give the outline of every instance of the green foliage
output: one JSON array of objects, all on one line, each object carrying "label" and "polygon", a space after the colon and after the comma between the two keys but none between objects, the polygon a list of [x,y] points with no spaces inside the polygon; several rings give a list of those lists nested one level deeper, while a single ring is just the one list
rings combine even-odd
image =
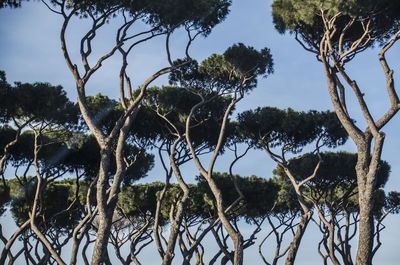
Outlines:
[{"label": "green foliage", "polygon": [[272,213],[275,214],[281,214],[292,213],[296,214],[297,213],[301,213],[301,208],[298,202],[297,196],[295,191],[292,185],[286,176],[284,177],[280,176],[278,177],[274,177],[270,180],[279,187],[279,190]]},{"label": "green foliage", "polygon": [[106,96],[99,94],[95,96],[90,96],[86,97],[86,102],[89,108],[91,114],[94,119],[94,123],[96,123],[102,129],[105,134],[109,134],[113,128],[116,122],[120,117],[123,114],[123,110],[120,104],[116,101],[111,99]]},{"label": "green foliage", "polygon": [[[148,131],[148,135],[157,134],[157,139],[164,140],[175,141],[175,136],[171,133],[175,131],[167,122],[156,114],[156,111],[165,116],[178,130],[182,135],[185,132],[186,120],[192,108],[201,101],[201,98],[197,95],[184,88],[172,86],[163,86],[162,88],[154,87],[148,90],[145,100],[146,108],[142,108],[137,117],[138,124],[134,129],[140,135],[144,134],[140,131]],[[197,109],[193,116],[193,121],[194,127],[191,131],[191,137],[194,148],[204,147],[211,148],[216,145],[218,138],[218,134],[214,133],[218,131],[225,111],[230,102],[229,98],[220,96],[216,96],[211,102]],[[227,138],[231,134],[227,132]],[[147,124],[148,128],[144,128]]]},{"label": "green foliage", "polygon": [[59,151],[66,154],[63,160],[65,164],[81,170],[85,172],[85,176],[87,179],[91,179],[95,178],[97,174],[100,161],[100,149],[93,135],[75,135],[76,139],[76,143],[70,146],[68,141],[64,146],[60,147],[60,148],[64,149]]},{"label": "green foliage", "polygon": [[10,188],[10,200],[11,212],[16,223],[20,225],[24,222],[29,218],[28,214],[33,202],[35,187],[34,181],[32,177],[27,177],[27,182],[21,183],[16,179],[12,179],[8,181],[8,185]]},{"label": "green foliage", "polygon": [[379,220],[383,215],[382,209],[383,211],[386,202],[386,198],[385,193],[382,189],[376,189],[373,195],[374,199],[374,204],[373,208],[372,213],[375,219]]},{"label": "green foliage", "polygon": [[109,1],[95,0],[68,0],[69,7],[78,9],[78,13],[83,17],[87,16],[90,13],[101,13],[114,8],[125,10],[134,16],[141,15],[143,21],[148,24],[161,30],[171,28],[178,25],[189,24],[198,29],[205,32],[205,34],[209,33],[214,26],[219,23],[225,18],[229,11],[229,7],[231,4],[231,0],[168,0],[164,1],[156,0],[113,0]]},{"label": "green foliage", "polygon": [[[355,168],[357,161],[357,154],[342,152],[325,152],[320,154],[322,161],[315,177],[307,182],[304,192],[308,196],[320,203],[325,204],[338,209],[346,208],[347,211],[358,211],[357,178]],[[288,168],[297,181],[301,181],[312,175],[319,160],[318,155],[309,153],[303,156],[299,159],[293,159],[288,161]],[[379,190],[384,186],[389,176],[390,170],[389,164],[385,161],[380,161],[379,168],[377,174],[377,187],[376,196],[377,200],[375,213],[379,213],[385,202],[385,194],[381,195]],[[282,167],[278,166],[273,173],[281,178],[288,179]]]},{"label": "green foliage", "polygon": [[[38,160],[41,170],[55,171],[64,169],[68,166],[65,162],[66,157],[68,154],[68,149],[66,144],[72,135],[70,131],[62,129],[60,130],[44,130],[38,138],[38,146],[40,146],[40,150],[38,153]],[[17,143],[10,148],[11,159],[13,166],[28,165],[34,158],[34,132],[30,130],[26,130],[21,134]]]},{"label": "green foliage", "polygon": [[8,84],[4,72],[0,71],[0,122],[7,122],[12,118],[16,119],[29,120],[36,122],[43,122],[52,123],[65,126],[75,126],[78,121],[78,115],[79,111],[77,105],[69,101],[66,95],[66,93],[61,86],[53,86],[47,83],[36,83],[32,84],[28,83],[17,83],[13,86]]},{"label": "green foliage", "polygon": [[[301,210],[297,202],[297,198],[292,186],[285,178],[274,178],[267,180],[255,176],[247,177],[241,177],[235,174],[235,178],[244,198],[238,205],[229,212],[229,218],[243,218],[248,221],[269,215],[298,214]],[[75,179],[64,179],[46,184],[41,201],[42,205],[40,215],[37,219],[39,227],[55,228],[64,231],[72,228],[81,219],[83,206],[86,202],[86,198],[89,182],[84,180],[79,181],[79,188],[78,199],[69,211],[65,211],[75,197],[77,187]],[[152,220],[155,215],[157,200],[165,184],[160,182],[154,182],[145,184],[124,185],[119,193],[117,207],[123,214],[130,218],[139,220],[145,218]],[[192,220],[197,220],[214,216],[216,210],[214,198],[207,183],[199,176],[197,184],[189,184],[190,194],[185,213],[185,218]],[[36,179],[30,177],[22,184],[15,179],[8,181],[10,189],[10,200],[11,211],[16,222],[21,225],[28,217],[28,213],[31,209],[36,185]],[[166,225],[169,221],[171,207],[175,205],[183,194],[178,184],[170,184],[164,197],[161,207],[160,225]],[[225,208],[239,197],[234,186],[232,177],[225,173],[216,173],[213,177],[222,191]],[[396,205],[398,194],[390,197],[391,202],[385,205]],[[90,202],[96,205],[93,197]],[[97,191],[93,190],[92,195]]]},{"label": "green foliage", "polygon": [[[125,152],[126,156],[130,161],[135,160],[134,164],[127,169],[124,176],[123,180],[124,184],[131,184],[140,179],[146,177],[148,172],[153,168],[154,164],[154,155],[146,152],[144,150],[132,145],[125,145]],[[112,164],[114,172],[115,166]]]},{"label": "green foliage", "polygon": [[9,126],[5,125],[6,126],[0,126],[0,155],[3,156],[4,147],[15,138],[16,132],[14,129]]},{"label": "green foliage", "polygon": [[[369,21],[370,37],[370,42],[367,46],[372,46],[375,41],[381,41],[391,36],[395,30],[399,28],[400,14],[400,2],[388,0],[305,0],[300,1],[294,0],[275,0],[272,5],[272,13],[275,26],[279,32],[283,33],[287,31],[299,33],[305,42],[311,47],[316,48],[323,36],[325,31],[324,24],[321,14],[327,15],[328,19],[336,17],[335,26],[336,32],[331,38],[335,47],[339,41],[338,35],[346,28],[346,33],[343,45],[348,48],[353,42],[361,37],[364,32],[363,23]],[[349,27],[345,26],[353,19],[356,21]]]},{"label": "green foliage", "polygon": [[45,122],[60,124],[65,126],[70,123],[74,125],[77,123],[78,114],[78,110],[76,105],[68,100],[66,93],[61,86],[53,86],[47,83],[41,83],[27,84],[17,83],[13,90],[15,99],[14,106],[15,116],[18,118],[33,119],[36,121],[47,121]]},{"label": "green foliage", "polygon": [[[50,153],[46,158],[51,160],[59,154],[63,154],[61,159],[57,161],[62,165],[74,168],[84,172],[86,179],[90,180],[96,177],[100,161],[100,149],[93,135],[83,136],[79,144],[73,147],[69,147],[65,142],[61,145],[54,149],[54,153]],[[147,173],[154,165],[154,155],[148,153],[132,144],[127,143],[124,149],[126,158],[129,160],[135,159],[135,163],[126,170],[123,180],[124,184],[130,184],[139,179],[145,177]],[[111,178],[116,169],[115,159],[111,160],[110,170],[108,174],[109,174]]]},{"label": "green foliage", "polygon": [[[174,71],[170,75],[170,83],[193,89],[205,95],[210,95],[214,93],[224,94],[231,93],[236,89],[241,88],[244,92],[249,91],[255,87],[257,83],[257,76],[262,75],[266,76],[273,72],[273,62],[269,49],[265,48],[260,51],[258,51],[251,47],[239,43],[227,49],[223,55],[214,54],[202,61],[200,65],[195,61],[192,61]],[[182,60],[177,60],[176,64],[182,63]],[[242,81],[247,80],[245,83]]]},{"label": "green foliage", "polygon": [[[153,121],[153,117],[145,117],[150,113],[143,111],[135,120],[133,128],[124,149],[125,155],[128,159],[133,159],[136,155],[136,161],[133,166],[128,168],[124,178],[124,183],[128,184],[140,178],[144,177],[149,170],[153,167],[154,161],[154,156],[148,153],[144,152],[143,148],[146,147],[148,140],[155,140],[157,134]],[[120,103],[98,93],[95,97],[91,96],[86,97],[86,102],[89,108],[90,114],[94,117],[94,121],[103,131],[107,135],[111,132],[119,118],[123,115],[124,111]],[[98,170],[98,166],[100,162],[99,147],[93,136],[81,136],[77,136],[78,141],[71,148],[75,150],[69,152],[69,158],[73,164],[78,165],[86,171],[87,177],[92,178],[96,176]],[[115,170],[115,160],[113,159],[109,174],[111,175]]]},{"label": "green foliage", "polygon": [[[278,184],[270,180],[266,180],[255,176],[247,177],[242,177],[235,175],[233,177],[237,182],[239,188],[245,197],[230,213],[231,217],[243,217],[246,219],[261,217],[270,213],[274,208],[275,203],[277,199],[280,188]],[[222,194],[224,203],[224,207],[227,207],[240,197],[235,188],[233,180],[227,173],[214,173],[213,178]],[[209,206],[211,210],[216,211],[215,201],[212,193],[206,181],[202,178],[198,176],[198,188],[205,191],[204,200]]]},{"label": "green foliage", "polygon": [[[39,227],[46,228],[53,227],[67,231],[76,225],[80,217],[79,203],[69,211],[65,211],[71,203],[73,199],[73,180],[62,180],[62,181],[47,183],[40,200],[40,212],[37,221]],[[16,179],[10,180],[11,194],[11,209],[15,222],[20,225],[29,219],[29,212],[32,211],[32,207],[36,186],[36,178],[29,178],[28,182],[21,184]]]},{"label": "green foliage", "polygon": [[[132,218],[144,216],[154,218],[156,209],[157,201],[159,198],[161,190],[164,188],[165,184],[160,182],[152,182],[154,183],[142,184],[137,184],[129,186],[123,186],[119,195],[118,206],[122,211],[123,213]],[[209,217],[213,212],[203,198],[204,191],[199,187],[189,183],[190,195],[185,212],[186,217],[190,218]],[[182,196],[182,192],[178,184],[170,184],[165,194],[161,205],[160,216],[160,224],[163,225],[168,224],[171,207],[175,205],[180,196]]]},{"label": "green foliage", "polygon": [[392,212],[397,214],[400,213],[400,192],[395,191],[391,191],[386,197],[385,205],[385,209],[388,210],[392,211]]},{"label": "green foliage", "polygon": [[242,43],[238,43],[229,48],[225,51],[223,55],[228,63],[240,72],[240,76],[253,76],[264,75],[266,76],[273,73],[273,61],[272,56],[268,48],[264,48],[259,51],[256,50],[252,47],[246,46]]},{"label": "green foliage", "polygon": [[157,201],[157,195],[163,188],[164,184],[160,182],[155,182],[148,184],[137,184],[129,186],[123,186],[119,195],[118,200],[117,207],[122,209],[123,213],[131,217],[144,215],[154,217]]},{"label": "green foliage", "polygon": [[381,189],[377,189],[374,194],[374,198],[375,202],[374,204],[373,213],[374,217],[378,220],[384,220],[382,219],[386,217],[386,214],[399,214],[400,212],[400,192],[394,191],[388,192],[390,193],[385,193],[385,191]]},{"label": "green foliage", "polygon": [[[51,171],[70,168],[75,168],[85,171],[85,175],[90,179],[96,176],[100,159],[99,153],[100,149],[94,137],[75,130],[80,128],[78,124],[78,110],[76,105],[68,101],[65,93],[60,86],[54,87],[44,83],[18,84],[14,87],[9,87],[10,97],[8,101],[12,103],[7,106],[8,115],[18,119],[29,120],[34,124],[51,124],[50,128],[41,131],[38,143],[41,147],[38,156],[41,169]],[[94,97],[87,97],[87,103],[93,116],[105,133],[109,133],[123,112],[121,107],[117,102],[99,94]],[[154,163],[153,155],[143,152],[142,147],[136,147],[133,142],[128,142],[125,148],[126,157],[132,158],[137,155],[135,164],[127,170],[124,182],[129,183],[145,176],[147,171],[151,169]],[[34,140],[34,133],[29,130],[25,130],[16,144],[10,149],[12,162],[14,166],[26,164],[33,160]],[[15,132],[11,127],[3,126],[0,131],[1,138],[0,145],[1,149],[15,137]],[[109,175],[115,170],[115,163],[112,163]],[[67,129],[54,128],[54,124]]]},{"label": "green foliage", "polygon": [[[342,183],[347,185],[351,183],[356,184],[357,178],[355,168],[357,161],[357,154],[342,152],[325,152],[320,154],[322,159],[322,162],[318,170],[316,177],[310,181],[313,185],[323,188],[325,186],[338,185]],[[298,159],[289,160],[289,169],[297,180],[300,181],[310,176],[313,172],[319,160],[318,155],[309,153]],[[383,187],[388,179],[390,171],[390,167],[387,162],[381,160],[377,174],[377,187]],[[284,174],[282,169],[280,168],[275,171],[275,174],[280,175]]]},{"label": "green foliage", "polygon": [[[53,130],[49,131],[43,131],[39,138],[39,145],[42,145],[38,154],[38,158],[39,166],[43,174],[60,171],[76,169],[83,172],[87,179],[92,179],[98,174],[98,167],[100,162],[99,147],[95,139],[92,135],[77,134],[64,130]],[[136,159],[136,162],[127,170],[123,181],[127,184],[146,176],[146,173],[154,166],[154,156],[135,146],[128,143],[125,147],[125,154],[128,159]],[[10,148],[11,161],[13,166],[27,165],[33,161],[34,155],[34,135],[32,131],[26,130],[20,137],[19,141],[15,145]],[[8,127],[0,127],[0,153],[5,144],[15,137],[15,131]],[[116,169],[115,160],[111,160],[110,177]],[[75,144],[70,144],[72,138],[77,138]]]},{"label": "green foliage", "polygon": [[[252,218],[261,217],[271,213],[273,209],[277,213],[278,208],[275,203],[281,188],[279,184],[273,181],[255,177],[257,176],[245,177],[235,176],[239,186],[245,197],[245,198],[236,208],[232,209],[230,213],[232,218],[242,217],[248,220]],[[131,217],[136,217],[145,215],[149,217],[154,217],[157,199],[161,190],[162,190],[165,184],[158,182],[146,184],[138,184],[122,187],[119,197],[118,206],[124,213]],[[216,214],[215,201],[208,185],[202,178],[198,177],[198,184],[189,184],[190,196],[185,212],[186,218],[207,218]],[[226,208],[239,197],[234,187],[233,180],[226,174],[217,173],[213,176],[222,192],[225,205]],[[168,223],[171,206],[175,205],[182,193],[178,184],[170,184],[164,197],[161,209],[161,224]],[[282,201],[279,209],[283,209],[283,204],[289,205],[282,196]]]},{"label": "green foliage", "polygon": [[304,146],[320,138],[321,143],[329,147],[335,147],[344,144],[348,136],[334,113],[328,111],[324,112],[313,111],[305,112],[297,112],[291,109],[283,110],[271,107],[259,108],[255,110],[246,111],[238,115],[238,123],[239,132],[243,137],[251,140],[259,147],[263,144],[269,143],[271,147],[280,146],[284,147],[291,146],[291,151],[295,153],[300,152]]},{"label": "green foliage", "polygon": [[[224,20],[229,12],[229,8],[231,4],[231,0],[167,0],[163,1],[157,0],[109,0],[105,1],[101,0],[67,0],[67,7],[76,9],[76,14],[83,18],[93,14],[99,14],[104,13],[111,9],[128,11],[133,16],[140,16],[144,22],[160,30],[165,30],[180,25],[190,25],[196,29],[202,31],[205,35],[210,33],[211,29]],[[0,0],[0,8],[8,7],[15,8],[21,6],[21,0]]]},{"label": "green foliage", "polygon": [[5,71],[0,71],[0,122],[6,122],[11,118],[13,111],[12,112],[13,106],[12,102],[15,102],[14,97],[11,93],[11,89],[12,89],[11,85],[7,83]]}]

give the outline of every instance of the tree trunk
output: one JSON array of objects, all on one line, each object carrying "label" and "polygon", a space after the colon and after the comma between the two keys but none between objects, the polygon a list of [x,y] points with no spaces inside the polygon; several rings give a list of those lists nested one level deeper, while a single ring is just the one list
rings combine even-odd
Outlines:
[{"label": "tree trunk", "polygon": [[223,204],[222,193],[210,175],[208,175],[206,179],[211,190],[216,200],[216,204],[218,212],[218,216],[223,226],[229,235],[233,242],[234,246],[234,252],[233,265],[243,265],[243,238],[240,232],[235,230],[227,218],[225,214]]},{"label": "tree trunk", "polygon": [[234,240],[235,249],[234,256],[234,265],[239,265],[243,264],[243,239],[242,235],[238,232],[236,237]]},{"label": "tree trunk", "polygon": [[99,177],[96,187],[97,185],[96,197],[99,210],[98,221],[99,219],[99,225],[96,237],[96,239],[93,251],[91,265],[97,265],[104,261],[106,256],[106,251],[111,227],[114,208],[107,206],[107,196],[106,192],[108,185],[108,177],[107,172],[109,171],[111,155],[107,149],[103,149],[101,152],[101,159],[99,173]]},{"label": "tree trunk", "polygon": [[174,257],[174,251],[180,227],[182,223],[183,217],[189,197],[189,188],[184,181],[179,168],[175,160],[176,148],[177,144],[181,141],[182,137],[180,135],[175,141],[172,147],[171,154],[169,158],[170,160],[170,165],[175,175],[177,180],[180,187],[183,192],[183,196],[179,200],[177,204],[177,210],[174,217],[174,213],[171,213],[171,223],[170,236],[168,242],[166,251],[163,260],[162,265],[171,265],[172,261]]},{"label": "tree trunk", "polygon": [[300,217],[300,221],[298,225],[297,224],[297,229],[294,237],[290,245],[288,255],[285,262],[285,265],[293,265],[295,261],[297,253],[298,250],[303,236],[305,231],[312,216],[312,213],[313,212],[309,211]]},{"label": "tree trunk", "polygon": [[24,224],[22,224],[6,243],[1,253],[0,258],[0,264],[5,264],[6,258],[7,260],[7,255],[8,255],[10,250],[13,245],[13,244],[20,234],[24,232],[30,224],[30,220],[26,220]]},{"label": "tree trunk", "polygon": [[333,222],[331,222],[329,229],[329,256],[331,260],[331,262],[335,265],[340,265],[340,263],[338,259],[336,258],[335,253],[335,232],[334,227],[335,229]]},{"label": "tree trunk", "polygon": [[[323,62],[326,77],[327,77],[329,93],[336,113],[338,118],[349,135],[357,146],[358,151],[357,154],[358,156],[356,168],[359,201],[360,215],[359,234],[358,247],[356,261],[356,265],[372,265],[372,258],[374,231],[373,209],[374,205],[373,193],[375,189],[378,167],[382,150],[384,138],[384,134],[378,131],[373,132],[370,122],[367,128],[363,133],[359,128],[355,126],[354,121],[348,116],[346,111],[340,100],[337,90],[337,83],[339,79],[336,75],[336,70],[328,64],[329,59],[326,54],[321,53],[321,58]],[[374,146],[371,156],[371,147],[372,139],[374,139]],[[362,110],[364,115],[367,116],[366,110]]]},{"label": "tree trunk", "polygon": [[[359,185],[359,207],[360,212],[359,233],[358,247],[356,261],[356,265],[372,265],[372,254],[374,234],[374,222],[372,213],[374,204],[373,189],[370,185],[363,183],[363,185]],[[368,179],[368,174],[367,176],[357,170],[358,178],[363,179]]]},{"label": "tree trunk", "polygon": [[356,265],[372,265],[374,233],[374,223],[373,210],[375,201],[374,200],[374,193],[376,188],[377,176],[384,138],[384,134],[379,134],[378,136],[374,136],[374,145],[372,155],[370,155],[371,139],[372,139],[371,135],[367,132],[365,141],[362,145],[358,145],[358,159],[356,167],[357,178],[359,193],[358,192],[359,200],[360,216],[358,250],[357,249]]},{"label": "tree trunk", "polygon": [[361,198],[361,195],[359,199],[365,201],[361,204],[360,202],[360,214],[359,233],[359,237],[357,254],[356,265],[372,265],[372,255],[374,232],[374,226],[373,217],[371,213],[372,212],[373,198]]}]

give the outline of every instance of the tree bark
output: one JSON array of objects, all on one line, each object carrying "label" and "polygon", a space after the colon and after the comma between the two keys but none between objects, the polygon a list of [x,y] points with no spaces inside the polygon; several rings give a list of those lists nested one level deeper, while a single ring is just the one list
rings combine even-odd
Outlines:
[{"label": "tree bark", "polygon": [[300,221],[298,225],[297,224],[297,229],[294,237],[291,243],[290,244],[288,255],[285,262],[285,265],[293,265],[295,261],[296,256],[303,236],[305,231],[312,216],[312,213],[313,212],[309,211],[300,217]]},{"label": "tree bark", "polygon": [[[166,251],[163,260],[162,265],[171,265],[172,261],[174,257],[174,251],[179,231],[180,225],[181,227],[183,217],[189,197],[189,188],[182,178],[181,173],[178,167],[175,162],[174,158],[175,154],[175,146],[179,143],[181,139],[179,137],[174,144],[172,152],[170,156],[170,164],[178,181],[180,187],[183,192],[183,196],[179,201],[177,206],[177,210],[171,222],[170,236],[168,242]],[[172,214],[173,217],[173,213]]]},{"label": "tree bark", "polygon": [[358,247],[356,259],[356,265],[372,265],[372,254],[374,234],[374,221],[372,213],[374,204],[374,200],[373,193],[375,187],[372,183],[368,183],[372,178],[371,174],[367,174],[366,167],[367,161],[365,161],[365,158],[360,158],[357,164],[356,170],[359,186],[359,208],[360,212],[359,233]]},{"label": "tree bark", "polygon": [[[371,132],[369,125],[364,133],[357,127],[344,110],[338,96],[336,85],[338,79],[333,68],[328,63],[323,53],[321,57],[324,64],[326,77],[327,77],[329,91],[334,108],[337,115],[343,126],[354,142],[357,147],[358,154],[357,163],[355,170],[357,175],[358,195],[360,214],[359,234],[358,247],[356,261],[356,265],[372,265],[372,256],[374,233],[374,226],[373,213],[374,201],[373,194],[376,188],[376,183],[377,173],[383,145],[384,138],[384,134],[380,132]],[[371,155],[371,147],[372,139],[374,139],[374,147]]]},{"label": "tree bark", "polygon": [[109,171],[111,155],[109,149],[101,149],[101,159],[99,173],[99,178],[97,184],[97,189],[96,194],[97,204],[99,208],[99,216],[98,214],[99,225],[96,237],[95,245],[93,251],[91,264],[94,265],[100,264],[104,261],[106,253],[106,249],[108,244],[108,238],[109,238],[112,221],[112,216],[115,208],[107,207],[107,199],[106,192],[108,185],[108,177],[107,172]]},{"label": "tree bark", "polygon": [[13,244],[20,234],[24,232],[29,226],[30,224],[30,220],[28,219],[25,223],[20,226],[17,230],[7,242],[4,247],[1,253],[0,258],[0,264],[5,264],[6,259],[9,252]]}]

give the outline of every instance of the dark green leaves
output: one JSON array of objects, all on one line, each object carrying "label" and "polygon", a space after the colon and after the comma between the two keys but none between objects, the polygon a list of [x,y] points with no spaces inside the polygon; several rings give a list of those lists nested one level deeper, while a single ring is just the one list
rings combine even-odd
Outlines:
[{"label": "dark green leaves", "polygon": [[[322,187],[326,185],[331,186],[342,184],[348,184],[352,183],[356,185],[357,179],[355,168],[357,161],[357,154],[342,152],[325,152],[320,154],[322,159],[322,162],[315,178],[310,181],[314,185]],[[300,181],[306,178],[312,174],[319,160],[318,156],[315,154],[307,154],[298,159],[289,160],[289,164],[288,166],[293,175]],[[377,187],[383,187],[389,177],[390,167],[386,161],[380,161],[379,169],[377,173]],[[285,174],[282,171],[279,175]]]},{"label": "dark green leaves", "polygon": [[242,43],[238,43],[229,48],[224,52],[224,56],[229,63],[240,72],[242,76],[250,76],[267,75],[273,73],[273,63],[272,56],[268,48],[261,49],[259,52],[252,47],[247,47]]},{"label": "dark green leaves", "polygon": [[[195,61],[191,61],[170,74],[170,83],[197,90],[206,95],[214,92],[222,94],[232,93],[235,89],[239,89],[245,92],[249,91],[255,87],[257,83],[257,77],[264,74],[264,77],[273,72],[273,61],[268,47],[258,51],[251,47],[240,43],[232,46],[225,51],[223,55],[214,54],[202,61],[200,65]],[[178,61],[177,64],[184,61]]]},{"label": "dark green leaves", "polygon": [[[335,27],[335,33],[330,36],[334,49],[338,48],[339,42],[342,41],[343,47],[348,47],[357,40],[361,38],[365,32],[368,23],[368,42],[366,42],[366,47],[372,46],[375,41],[381,41],[390,37],[399,26],[400,16],[400,5],[399,1],[382,0],[331,0],[327,1],[317,0],[306,1],[288,0],[275,0],[272,5],[272,13],[275,26],[277,30],[281,33],[288,31],[298,33],[307,44],[313,49],[317,49],[319,43],[327,30],[327,23],[334,23],[329,27]],[[344,33],[341,41],[339,35]],[[361,44],[360,49],[365,47]]]},{"label": "dark green leaves", "polygon": [[[358,211],[358,201],[357,176],[355,168],[357,163],[357,154],[342,152],[325,152],[320,154],[322,161],[315,177],[307,182],[306,186],[303,191],[309,197],[322,204],[326,204],[330,207],[343,207],[350,211]],[[320,159],[317,154],[308,153],[299,158],[288,160],[288,169],[298,182],[302,181],[312,175]],[[390,170],[389,164],[385,161],[380,161],[377,177],[376,192],[379,193],[379,188],[383,188],[389,176]],[[282,167],[278,166],[273,173],[281,178],[279,179],[288,179]],[[382,209],[384,201],[384,193],[375,196],[383,196],[381,205],[376,206],[379,212]]]},{"label": "dark green leaves", "polygon": [[0,8],[10,7],[11,8],[15,8],[20,7],[21,3],[21,0],[0,0]]},{"label": "dark green leaves", "polygon": [[[74,193],[73,189],[77,187],[74,185],[73,180],[63,180],[58,182],[48,183],[45,190],[42,195],[41,199],[42,205],[41,204],[42,210],[37,222],[40,227],[56,227],[66,232],[77,224],[81,215],[79,207],[79,204],[75,204],[73,208],[68,211],[64,211],[72,202]],[[36,188],[36,179],[31,179],[22,185],[15,179],[8,181],[11,188],[11,211],[17,224],[20,225],[26,221],[29,217],[29,213],[31,209]]]},{"label": "dark green leaves", "polygon": [[398,214],[399,212],[400,214],[400,192],[392,191],[386,197],[385,209],[393,212]]},{"label": "dark green leaves", "polygon": [[157,0],[113,0],[109,1],[93,0],[72,0],[68,3],[71,8],[75,8],[83,17],[89,13],[105,13],[112,9],[128,11],[133,16],[141,17],[144,22],[160,29],[158,30],[169,29],[181,25],[186,25],[196,29],[201,30],[204,34],[208,34],[214,26],[222,21],[229,12],[230,0],[167,0],[163,1]]},{"label": "dark green leaves", "polygon": [[[149,134],[157,133],[160,140],[175,140],[175,129],[167,122],[155,113],[158,111],[160,115],[164,115],[175,127],[181,134],[185,133],[186,120],[192,108],[201,101],[201,98],[197,95],[184,88],[172,86],[165,86],[161,88],[155,87],[150,89],[145,100],[146,108],[143,108],[137,117],[139,128],[142,123],[149,124]],[[200,147],[210,148],[216,145],[218,135],[217,133],[225,111],[229,103],[229,98],[217,96],[211,102],[197,110],[193,116],[193,130],[191,130],[191,138],[195,148]],[[138,128],[139,132],[144,129]]]},{"label": "dark green leaves", "polygon": [[53,86],[47,83],[36,83],[32,84],[26,83],[17,83],[13,87],[6,82],[4,72],[2,72],[0,83],[0,117],[3,121],[7,121],[13,117],[17,119],[30,120],[35,122],[42,121],[59,124],[68,125],[76,125],[78,118],[78,109],[76,105],[68,100],[66,93],[61,86]]},{"label": "dark green leaves", "polygon": [[305,112],[297,112],[291,109],[285,110],[280,110],[276,108],[269,107],[265,107],[239,113],[238,118],[240,131],[243,137],[247,138],[258,144],[267,143],[271,146],[292,146],[290,151],[295,152],[300,151],[302,147],[320,138],[321,143],[330,147],[334,147],[342,144],[347,140],[347,135],[334,113],[313,111]]}]

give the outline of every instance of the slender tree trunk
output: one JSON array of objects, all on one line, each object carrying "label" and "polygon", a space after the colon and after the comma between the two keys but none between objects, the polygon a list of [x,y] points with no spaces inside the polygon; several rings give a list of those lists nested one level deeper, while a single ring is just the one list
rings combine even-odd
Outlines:
[{"label": "slender tree trunk", "polygon": [[237,233],[237,235],[234,241],[235,247],[234,260],[234,264],[236,265],[243,264],[243,236],[239,233]]},{"label": "slender tree trunk", "polygon": [[226,230],[232,240],[234,244],[234,252],[233,265],[243,265],[243,238],[240,232],[235,230],[230,223],[225,214],[223,206],[222,192],[221,192],[212,178],[208,175],[207,181],[209,185],[211,190],[213,193],[216,200],[217,207],[218,211],[218,216],[220,219],[222,224]]},{"label": "slender tree trunk", "polygon": [[225,112],[221,126],[220,126],[218,142],[215,148],[213,156],[209,164],[208,171],[204,168],[195,152],[191,142],[190,133],[190,123],[195,110],[199,108],[203,105],[208,103],[204,100],[193,107],[186,121],[186,141],[192,154],[194,162],[200,173],[204,178],[207,182],[215,199],[216,203],[217,213],[221,223],[223,225],[229,236],[232,240],[235,247],[233,265],[243,265],[243,237],[240,232],[241,231],[236,231],[229,221],[225,213],[223,203],[222,192],[218,187],[212,176],[214,166],[220,150],[222,146],[222,141],[224,136],[229,115],[235,104],[241,100],[242,96],[238,98],[234,98],[230,103]]},{"label": "slender tree trunk", "polygon": [[13,244],[20,234],[24,232],[29,226],[30,224],[30,220],[26,220],[24,224],[20,226],[17,230],[7,242],[4,247],[1,253],[0,260],[0,264],[5,264],[6,259],[9,252]]},{"label": "slender tree trunk", "polygon": [[312,216],[312,213],[313,212],[309,211],[300,217],[300,221],[298,225],[297,224],[297,229],[294,237],[290,245],[288,255],[285,262],[285,265],[293,265],[295,261],[297,253],[298,250],[303,236],[305,231]]},{"label": "slender tree trunk", "polygon": [[163,260],[162,265],[171,265],[172,261],[174,257],[174,251],[179,231],[182,221],[183,217],[189,197],[189,188],[184,181],[179,168],[175,160],[176,147],[180,142],[182,140],[182,136],[179,136],[175,141],[172,147],[171,154],[169,158],[170,160],[170,165],[178,181],[179,186],[183,192],[183,196],[179,200],[177,204],[177,210],[174,217],[174,213],[171,213],[171,223],[170,236],[168,242],[166,251]]},{"label": "slender tree trunk", "polygon": [[[374,204],[373,194],[375,190],[378,167],[381,155],[384,139],[384,135],[373,121],[372,125],[375,125],[375,132],[371,129],[371,122],[368,123],[367,129],[363,132],[355,125],[353,120],[348,116],[347,112],[341,102],[337,90],[337,84],[338,80],[335,69],[329,65],[326,54],[321,51],[321,58],[324,65],[325,74],[327,78],[329,92],[336,113],[340,121],[347,132],[357,146],[358,152],[358,158],[356,168],[359,201],[360,215],[359,234],[358,247],[356,261],[356,265],[372,265],[374,230],[373,210]],[[372,138],[375,142],[371,156],[371,146]],[[362,109],[364,116],[368,116],[366,110]]]},{"label": "slender tree trunk", "polygon": [[340,263],[336,257],[335,254],[335,244],[334,239],[335,241],[335,234],[334,225],[332,222],[329,228],[329,256],[331,260],[334,265],[340,265]]},{"label": "slender tree trunk", "polygon": [[108,177],[107,172],[109,171],[111,155],[109,150],[103,149],[101,152],[101,159],[99,173],[99,178],[97,184],[97,189],[96,194],[97,204],[99,208],[98,223],[99,225],[96,237],[96,241],[94,246],[91,264],[93,265],[97,265],[104,261],[112,222],[113,210],[111,211],[110,207],[107,207],[107,196],[106,192],[108,185]]},{"label": "slender tree trunk", "polygon": [[175,256],[174,251],[176,244],[177,238],[182,220],[183,215],[185,206],[188,196],[188,194],[185,194],[184,197],[181,202],[179,202],[178,210],[176,219],[173,222],[173,224],[171,224],[170,235],[165,253],[163,260],[162,265],[171,265],[174,257]]}]

